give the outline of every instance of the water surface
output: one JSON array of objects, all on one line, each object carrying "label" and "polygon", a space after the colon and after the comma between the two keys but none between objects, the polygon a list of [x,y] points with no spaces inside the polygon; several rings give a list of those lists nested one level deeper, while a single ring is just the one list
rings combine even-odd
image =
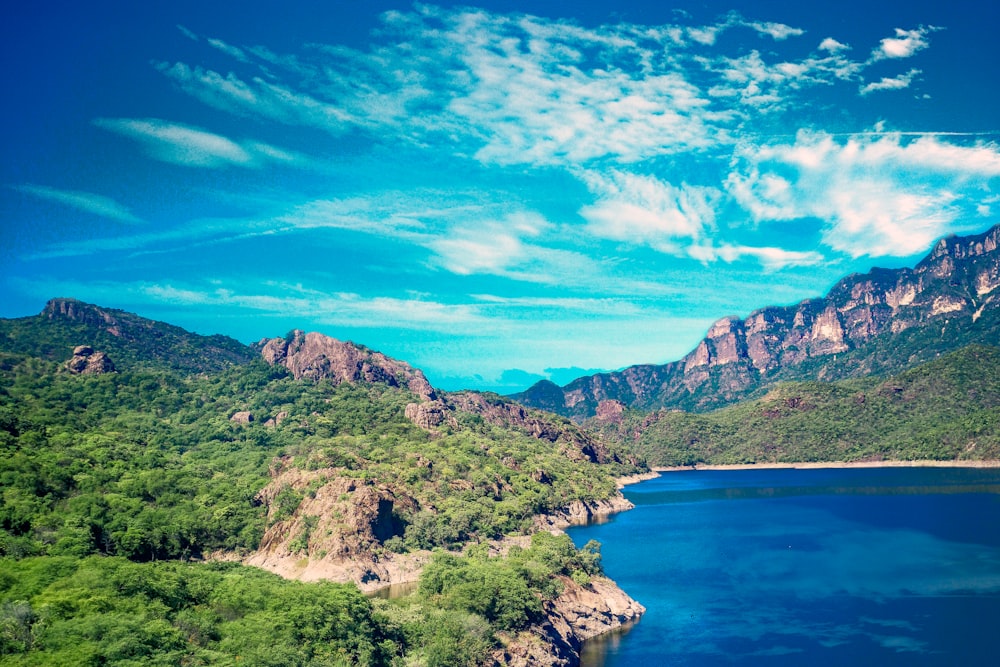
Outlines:
[{"label": "water surface", "polygon": [[1000,469],[918,468],[875,469],[738,470],[670,472],[624,490],[636,508],[602,524],[569,529],[578,546],[593,538],[601,542],[605,572],[648,609],[642,620],[624,632],[587,643],[585,667],[626,667],[654,665],[996,665],[995,633],[1000,626]]}]

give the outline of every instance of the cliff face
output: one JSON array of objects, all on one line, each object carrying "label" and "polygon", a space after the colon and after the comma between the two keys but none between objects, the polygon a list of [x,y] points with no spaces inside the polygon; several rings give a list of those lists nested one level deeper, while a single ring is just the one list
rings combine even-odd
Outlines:
[{"label": "cliff face", "polygon": [[494,654],[494,665],[508,667],[574,667],[580,664],[580,653],[585,640],[614,630],[639,619],[645,611],[644,607],[629,596],[611,580],[603,577],[594,577],[588,586],[581,586],[568,577],[561,577],[564,591],[555,599],[544,603],[545,621],[516,636],[506,638],[505,646]]},{"label": "cliff face", "polygon": [[296,329],[285,338],[264,339],[257,344],[262,356],[271,365],[280,365],[288,368],[296,379],[306,378],[314,380],[328,379],[337,384],[344,382],[352,383],[362,381],[372,383],[381,383],[410,390],[426,401],[436,400],[436,393],[421,371],[403,362],[392,359],[383,354],[349,342],[344,342],[315,332],[305,333]]},{"label": "cliff face", "polygon": [[[581,378],[562,388],[543,382],[512,398],[529,405],[543,407],[577,419],[593,416],[602,401],[616,400],[637,408],[679,407],[710,408],[732,402],[775,377],[794,377],[798,367],[817,376],[863,374],[867,365],[858,362],[856,371],[840,370],[824,361],[859,350],[872,341],[922,328],[939,327],[943,323],[968,328],[987,315],[996,315],[1000,282],[1000,225],[978,236],[942,238],[916,267],[892,270],[877,268],[866,274],[848,276],[835,285],[824,298],[812,299],[790,306],[770,306],[752,312],[744,319],[725,317],[711,326],[705,338],[684,358],[667,364],[635,366],[616,372]],[[947,350],[947,339],[933,342]]]}]

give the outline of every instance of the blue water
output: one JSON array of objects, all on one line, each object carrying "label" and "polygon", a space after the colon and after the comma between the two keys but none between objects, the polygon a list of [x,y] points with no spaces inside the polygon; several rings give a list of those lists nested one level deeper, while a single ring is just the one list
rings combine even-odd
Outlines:
[{"label": "blue water", "polygon": [[1000,665],[1000,469],[886,468],[864,469],[691,471],[665,473],[656,479],[626,488],[625,494],[637,507],[602,523],[568,530],[577,546],[593,538],[601,542],[605,572],[648,609],[641,621],[627,630],[586,644],[583,667],[755,665],[900,665]]}]

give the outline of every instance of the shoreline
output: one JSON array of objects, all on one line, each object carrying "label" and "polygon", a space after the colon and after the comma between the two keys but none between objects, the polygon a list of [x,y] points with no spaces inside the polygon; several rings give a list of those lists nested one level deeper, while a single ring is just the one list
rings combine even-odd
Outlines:
[{"label": "shoreline", "polygon": [[[733,464],[697,464],[680,466],[652,467],[653,473],[705,470],[802,469],[884,468],[921,467],[960,468],[1000,468],[1000,460],[990,459],[988,460],[923,460],[901,461],[894,460],[874,461],[856,461],[804,462],[792,463],[780,462]],[[643,476],[634,476],[643,478],[634,481],[642,481],[650,478]]]}]

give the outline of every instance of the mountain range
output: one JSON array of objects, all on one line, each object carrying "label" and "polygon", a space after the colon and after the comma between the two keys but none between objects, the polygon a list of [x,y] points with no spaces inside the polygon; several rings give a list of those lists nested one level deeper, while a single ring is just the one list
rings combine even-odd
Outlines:
[{"label": "mountain range", "polygon": [[809,299],[790,306],[772,305],[753,311],[746,318],[724,317],[713,324],[704,339],[684,357],[671,363],[634,365],[622,370],[582,377],[562,387],[545,380],[511,397],[522,404],[547,410],[579,420],[594,416],[606,400],[639,410],[676,409],[699,412],[718,408],[761,393],[778,381],[810,379],[830,380],[896,372],[973,342],[996,344],[1000,330],[1000,225],[975,236],[942,238],[914,268],[877,269],[843,278],[822,298]]}]

